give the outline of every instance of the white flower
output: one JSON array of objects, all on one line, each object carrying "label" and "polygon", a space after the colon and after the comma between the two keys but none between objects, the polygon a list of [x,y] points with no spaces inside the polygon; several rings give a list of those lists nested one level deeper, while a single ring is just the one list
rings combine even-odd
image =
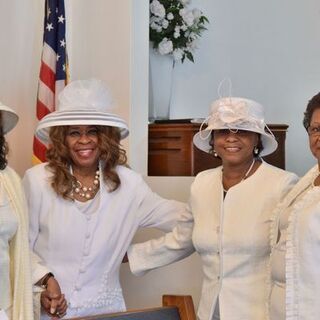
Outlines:
[{"label": "white flower", "polygon": [[191,41],[190,41],[186,44],[188,49],[192,50],[191,51],[196,49],[198,48],[197,45],[198,41],[197,40],[193,40]]},{"label": "white flower", "polygon": [[159,43],[158,50],[161,55],[163,55],[167,54],[172,53],[173,49],[173,45],[172,41],[167,39],[168,38],[165,38]]},{"label": "white flower", "polygon": [[150,9],[151,13],[152,13],[156,16],[161,17],[159,18],[164,18],[166,13],[165,10],[164,6],[157,0],[153,0],[151,4],[150,5]]},{"label": "white flower", "polygon": [[174,34],[173,35],[175,39],[179,38],[180,36],[180,27],[178,26],[176,26],[174,30]]},{"label": "white flower", "polygon": [[191,11],[193,12],[194,19],[198,20],[202,15],[202,13],[199,9],[195,8]]},{"label": "white flower", "polygon": [[167,19],[169,20],[173,20],[174,18],[174,16],[170,11],[167,15]]},{"label": "white flower", "polygon": [[167,29],[169,25],[169,21],[165,19],[162,21],[162,27],[165,29]]},{"label": "white flower", "polygon": [[175,61],[181,61],[183,57],[184,51],[182,49],[178,48],[173,51],[173,56]]},{"label": "white flower", "polygon": [[181,15],[183,19],[187,26],[189,26],[189,27],[193,25],[194,23],[194,16],[192,11],[188,11],[186,12],[182,15]]},{"label": "white flower", "polygon": [[189,28],[184,24],[180,27],[182,31],[185,31]]},{"label": "white flower", "polygon": [[193,62],[193,50],[197,48],[195,40],[198,40],[205,28],[206,23],[208,22],[206,18],[199,9],[188,9],[191,0],[150,0],[150,15],[149,28],[150,40],[153,44],[153,46],[158,53],[162,55],[172,55],[176,61],[184,61],[186,58]]},{"label": "white flower", "polygon": [[158,24],[154,22],[153,21],[150,25],[150,28],[154,30],[156,30],[158,28]]},{"label": "white flower", "polygon": [[184,8],[179,10],[179,15],[182,17],[185,15],[187,10]]},{"label": "white flower", "polygon": [[154,22],[158,23],[159,24],[163,19],[159,17],[153,15],[153,16],[150,17],[150,24]]}]

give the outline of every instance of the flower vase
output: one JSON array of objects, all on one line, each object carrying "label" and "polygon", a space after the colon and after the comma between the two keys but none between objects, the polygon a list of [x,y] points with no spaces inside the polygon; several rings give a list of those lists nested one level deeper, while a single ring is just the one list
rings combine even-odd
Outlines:
[{"label": "flower vase", "polygon": [[162,55],[155,53],[153,49],[150,49],[149,70],[149,121],[159,120],[163,120],[170,119],[170,112],[172,93],[173,77],[174,61],[172,55]]}]

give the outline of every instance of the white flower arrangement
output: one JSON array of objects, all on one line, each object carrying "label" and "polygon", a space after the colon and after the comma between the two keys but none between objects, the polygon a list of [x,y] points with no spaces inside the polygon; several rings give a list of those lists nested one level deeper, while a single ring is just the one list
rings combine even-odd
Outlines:
[{"label": "white flower arrangement", "polygon": [[185,58],[189,59],[190,61],[194,62],[193,53],[196,48],[197,50],[197,40],[206,29],[205,24],[209,23],[208,19],[204,16],[200,10],[195,8],[191,10],[187,8],[191,0],[150,0],[150,40],[153,44],[153,47],[155,51],[162,55],[173,55],[174,60],[184,62]]}]

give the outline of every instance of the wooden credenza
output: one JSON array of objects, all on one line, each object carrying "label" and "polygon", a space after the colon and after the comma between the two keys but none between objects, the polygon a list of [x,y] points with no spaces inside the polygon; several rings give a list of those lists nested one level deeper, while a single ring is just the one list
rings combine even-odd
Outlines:
[{"label": "wooden credenza", "polygon": [[[149,124],[148,151],[148,176],[193,176],[201,171],[219,166],[222,162],[213,156],[202,151],[194,146],[192,140],[195,133],[199,130],[200,124],[193,124],[188,120],[170,120],[164,123],[157,123]],[[265,157],[264,160],[269,163],[278,167],[285,169],[285,141],[288,125],[280,124],[270,124],[269,127],[275,136],[278,142],[278,149],[273,153]]]}]

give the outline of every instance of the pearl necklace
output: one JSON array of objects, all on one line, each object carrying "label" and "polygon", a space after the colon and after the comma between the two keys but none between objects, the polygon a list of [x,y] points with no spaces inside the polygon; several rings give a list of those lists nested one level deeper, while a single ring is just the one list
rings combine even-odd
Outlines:
[{"label": "pearl necklace", "polygon": [[77,179],[75,183],[73,183],[72,187],[73,193],[74,193],[81,197],[87,200],[94,198],[94,197],[98,190],[100,186],[100,172],[101,171],[97,170],[94,177],[93,184],[93,185],[89,187],[85,186],[78,180]]},{"label": "pearl necklace", "polygon": [[[251,171],[255,163],[256,159],[254,158],[249,168],[246,172],[243,177],[239,183],[240,183],[247,178]],[[223,185],[223,183],[222,181],[223,191],[225,193],[227,193],[228,190],[225,189]]]}]

